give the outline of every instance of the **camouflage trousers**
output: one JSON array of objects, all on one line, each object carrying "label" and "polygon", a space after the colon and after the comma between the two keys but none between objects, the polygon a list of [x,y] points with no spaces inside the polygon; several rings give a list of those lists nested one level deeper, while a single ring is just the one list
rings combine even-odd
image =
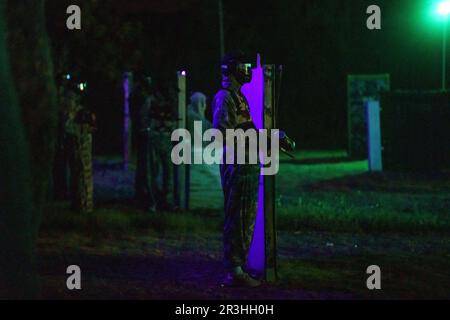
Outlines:
[{"label": "camouflage trousers", "polygon": [[148,130],[143,131],[138,134],[137,149],[137,162],[135,180],[135,197],[138,202],[143,208],[148,209],[156,206],[156,202],[153,195],[151,185],[150,145],[150,135]]},{"label": "camouflage trousers", "polygon": [[225,202],[224,205],[225,212],[224,231],[223,239],[224,243],[224,262],[225,266],[228,270],[240,266],[245,266],[253,235],[256,218],[260,169],[259,165],[221,165],[220,169]]},{"label": "camouflage trousers", "polygon": [[174,165],[171,158],[172,146],[171,133],[167,132],[162,132],[154,131],[150,133],[149,155],[150,181],[151,193],[155,200],[156,208],[164,210],[175,206],[174,195]]},{"label": "camouflage trousers", "polygon": [[93,212],[93,179],[92,156],[92,133],[83,133],[78,137],[74,137],[71,163],[71,189],[72,207],[77,210],[88,213]]}]

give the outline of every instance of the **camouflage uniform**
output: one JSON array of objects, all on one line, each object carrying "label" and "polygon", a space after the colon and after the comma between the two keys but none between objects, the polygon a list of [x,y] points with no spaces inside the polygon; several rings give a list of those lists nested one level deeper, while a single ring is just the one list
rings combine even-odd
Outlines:
[{"label": "camouflage uniform", "polygon": [[[224,195],[224,209],[225,213],[224,234],[224,260],[225,266],[228,270],[241,266],[245,266],[246,261],[253,234],[256,217],[257,201],[260,169],[259,165],[247,164],[224,164],[220,164],[220,170]],[[240,91],[240,86],[226,78],[223,83],[223,89],[218,92],[213,101],[213,109],[214,115],[213,126],[223,132],[225,142],[225,129],[231,129],[244,128],[249,126],[254,127],[250,114],[248,102]],[[224,157],[226,157],[226,148],[224,151]]]},{"label": "camouflage uniform", "polygon": [[83,212],[93,212],[93,188],[92,145],[92,125],[83,122],[80,126],[80,134],[78,138],[78,151],[80,167],[81,167],[79,181],[78,195],[80,210]]},{"label": "camouflage uniform", "polygon": [[92,146],[92,137],[93,125],[87,122],[85,118],[87,115],[81,106],[77,106],[68,110],[67,120],[65,125],[67,140],[67,147],[69,155],[69,159],[71,187],[70,189],[73,209],[88,213],[93,211],[93,191]]},{"label": "camouflage uniform", "polygon": [[56,200],[68,200],[68,167],[67,139],[65,129],[65,114],[62,109],[58,114],[58,121],[57,136],[56,147],[53,170],[53,177],[52,194]]},{"label": "camouflage uniform", "polygon": [[134,113],[133,117],[137,128],[137,163],[135,179],[135,195],[138,202],[145,210],[153,210],[155,206],[155,201],[151,186],[151,180],[150,149],[150,109],[152,105],[152,96],[142,92],[138,92],[133,95],[132,104],[132,109]]},{"label": "camouflage uniform", "polygon": [[149,142],[150,176],[151,182],[150,182],[152,193],[156,201],[157,209],[170,210],[175,207],[174,188],[174,166],[171,159],[172,144],[171,137],[172,133],[176,126],[175,105],[175,98],[171,92],[167,92],[166,95],[158,94],[155,100],[155,104],[152,106],[150,114],[151,122],[149,135],[150,137]]},{"label": "camouflage uniform", "polygon": [[173,209],[174,205],[174,169],[171,157],[172,146],[171,139],[171,131],[170,133],[164,130],[155,130],[150,132],[150,167],[151,187],[152,193],[155,197],[156,203],[158,209]]}]

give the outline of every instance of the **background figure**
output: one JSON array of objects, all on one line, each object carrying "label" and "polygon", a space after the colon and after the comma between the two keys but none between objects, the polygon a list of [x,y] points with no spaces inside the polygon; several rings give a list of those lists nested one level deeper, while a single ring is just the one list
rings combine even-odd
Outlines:
[{"label": "background figure", "polygon": [[154,100],[154,96],[152,88],[152,78],[148,76],[146,77],[139,77],[136,82],[136,86],[131,97],[131,106],[133,114],[133,121],[136,125],[137,149],[137,163],[135,181],[135,195],[138,205],[144,209],[149,211],[154,212],[156,208],[156,202],[151,188],[150,141],[151,122],[150,115],[152,104]]},{"label": "background figure", "polygon": [[81,166],[80,175],[78,180],[79,184],[78,191],[78,195],[80,210],[88,213],[92,212],[94,208],[93,199],[93,159],[92,155],[93,141],[93,132],[95,129],[96,115],[83,107],[77,115],[76,121],[80,128],[80,133],[77,144],[78,150],[77,156],[79,156],[78,162]]},{"label": "background figure", "polygon": [[57,200],[67,200],[69,195],[68,182],[68,156],[66,142],[66,130],[65,132],[66,113],[64,101],[64,87],[60,86],[58,90],[58,122],[56,140],[55,155],[53,169],[53,175],[52,196]]},{"label": "background figure", "polygon": [[194,132],[194,121],[202,121],[202,128],[203,132],[213,127],[212,126],[211,122],[207,119],[205,115],[207,104],[207,97],[203,93],[199,92],[194,92],[190,98],[190,103],[188,107],[188,129],[191,134],[191,136],[194,140],[194,136],[202,142],[202,132]]},{"label": "background figure", "polygon": [[80,94],[74,90],[68,90],[64,100],[65,108],[65,133],[66,137],[65,142],[65,148],[69,162],[70,178],[70,195],[72,208],[79,211],[89,213],[93,211],[93,189],[92,154],[92,134],[95,128],[95,115],[83,107],[80,102]]},{"label": "background figure", "polygon": [[176,126],[177,119],[176,112],[178,89],[166,82],[159,86],[156,95],[156,99],[150,113],[151,117],[150,144],[151,189],[156,201],[157,210],[172,210],[176,209],[174,194],[174,166],[171,159],[172,144],[171,135]]}]

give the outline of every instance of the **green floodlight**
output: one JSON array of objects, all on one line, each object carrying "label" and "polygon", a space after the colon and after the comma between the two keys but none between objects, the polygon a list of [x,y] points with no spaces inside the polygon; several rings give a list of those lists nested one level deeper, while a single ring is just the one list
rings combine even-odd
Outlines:
[{"label": "green floodlight", "polygon": [[440,2],[437,6],[437,13],[441,16],[447,18],[450,13],[450,1],[448,0]]},{"label": "green floodlight", "polygon": [[446,90],[446,86],[447,60],[447,20],[450,13],[450,0],[446,0],[439,2],[437,5],[437,14],[441,17],[443,18],[443,29],[442,36],[443,34],[442,47],[442,90],[444,91]]}]

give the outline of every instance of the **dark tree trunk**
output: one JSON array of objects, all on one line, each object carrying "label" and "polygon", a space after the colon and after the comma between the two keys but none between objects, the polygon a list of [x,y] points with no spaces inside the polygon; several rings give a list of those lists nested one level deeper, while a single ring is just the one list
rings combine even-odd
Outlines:
[{"label": "dark tree trunk", "polygon": [[46,30],[44,0],[0,0],[0,165],[0,282],[0,298],[33,298],[37,296],[37,279],[35,265],[35,246],[40,218],[40,213],[46,197],[53,158],[56,120],[56,92],[53,75],[53,70]]},{"label": "dark tree trunk", "polygon": [[0,246],[0,298],[24,298],[33,297],[36,292],[36,280],[33,260],[34,256],[32,216],[32,197],[28,147],[20,114],[20,109],[16,99],[15,89],[11,73],[6,40],[4,1],[0,1],[0,131]]},{"label": "dark tree trunk", "polygon": [[46,27],[45,0],[8,0],[7,5],[7,15],[8,41],[13,77],[15,81],[17,96],[22,114],[22,118],[25,128],[26,137],[30,146],[33,200],[34,207],[33,224],[36,233],[39,225],[40,213],[47,196],[49,180],[51,173],[54,150],[57,119],[56,106],[56,91],[49,42]]}]

